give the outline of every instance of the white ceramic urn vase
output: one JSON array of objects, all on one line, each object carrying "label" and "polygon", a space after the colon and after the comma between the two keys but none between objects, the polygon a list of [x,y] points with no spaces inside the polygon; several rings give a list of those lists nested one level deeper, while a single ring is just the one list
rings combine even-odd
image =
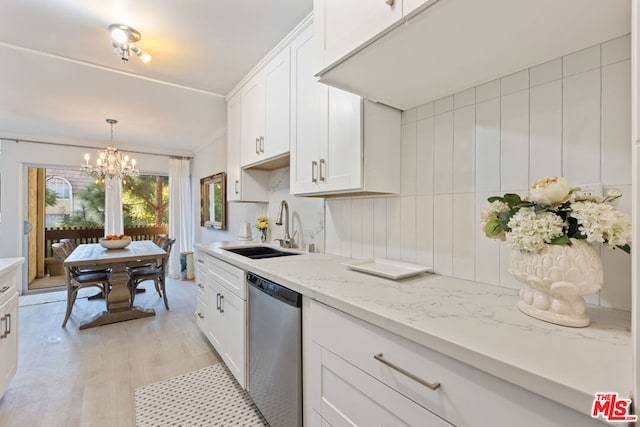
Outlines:
[{"label": "white ceramic urn vase", "polygon": [[511,249],[509,272],[524,285],[519,294],[518,308],[527,315],[556,324],[573,327],[586,327],[591,322],[585,311],[586,307],[583,296],[597,292],[603,284],[603,271],[601,259],[591,244],[585,240],[571,239],[571,245],[546,245],[538,254]]}]

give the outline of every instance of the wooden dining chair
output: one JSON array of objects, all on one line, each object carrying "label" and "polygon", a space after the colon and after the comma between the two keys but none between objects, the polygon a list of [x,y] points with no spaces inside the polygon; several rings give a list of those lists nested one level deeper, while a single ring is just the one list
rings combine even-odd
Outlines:
[{"label": "wooden dining chair", "polygon": [[65,317],[62,324],[64,328],[71,314],[74,304],[76,300],[78,291],[83,288],[94,287],[99,288],[106,299],[110,289],[110,283],[111,269],[104,269],[100,271],[92,272],[83,272],[75,268],[71,268],[65,267],[68,279],[67,282],[67,305]]},{"label": "wooden dining chair", "polygon": [[133,266],[127,267],[127,272],[129,276],[128,285],[130,296],[130,306],[133,307],[137,288],[138,288],[139,284],[145,281],[153,281],[158,295],[162,297],[164,301],[165,308],[169,310],[165,284],[166,268],[172,247],[175,242],[175,239],[167,239],[166,245],[163,249],[166,251],[166,255],[162,258],[162,262],[158,265],[152,266]]}]

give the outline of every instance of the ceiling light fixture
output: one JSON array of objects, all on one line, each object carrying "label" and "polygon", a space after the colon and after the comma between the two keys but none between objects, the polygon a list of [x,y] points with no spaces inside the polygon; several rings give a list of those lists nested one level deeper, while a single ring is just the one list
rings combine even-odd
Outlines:
[{"label": "ceiling light fixture", "polygon": [[111,34],[113,50],[121,59],[126,64],[131,54],[137,55],[144,63],[148,63],[152,58],[150,54],[144,51],[135,45],[141,38],[141,34],[136,30],[126,25],[120,24],[111,24],[108,28]]},{"label": "ceiling light fixture", "polygon": [[124,178],[128,176],[139,176],[139,171],[135,168],[136,164],[135,158],[130,160],[128,155],[122,153],[113,145],[113,126],[118,121],[114,119],[106,119],[106,122],[110,124],[111,128],[111,134],[110,145],[104,150],[99,150],[95,165],[89,164],[90,156],[87,152],[84,157],[86,163],[81,165],[81,170],[91,176],[97,179],[112,178]]}]

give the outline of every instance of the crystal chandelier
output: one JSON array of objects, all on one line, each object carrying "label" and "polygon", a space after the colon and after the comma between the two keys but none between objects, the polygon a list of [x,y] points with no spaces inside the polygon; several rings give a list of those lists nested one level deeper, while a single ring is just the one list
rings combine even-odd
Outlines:
[{"label": "crystal chandelier", "polygon": [[111,128],[111,134],[110,145],[106,149],[98,151],[98,157],[94,166],[89,163],[90,157],[88,153],[84,155],[85,163],[81,165],[81,170],[93,177],[98,179],[111,178],[124,178],[130,176],[138,176],[140,172],[136,168],[136,162],[134,158],[130,159],[129,156],[119,151],[113,144],[113,125],[117,123],[117,120],[111,119],[106,119],[106,122],[110,124]]}]

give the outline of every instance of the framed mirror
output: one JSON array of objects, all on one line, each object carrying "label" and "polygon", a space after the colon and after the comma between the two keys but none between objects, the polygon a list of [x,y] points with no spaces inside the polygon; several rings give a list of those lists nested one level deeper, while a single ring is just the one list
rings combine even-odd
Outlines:
[{"label": "framed mirror", "polygon": [[200,179],[201,189],[201,226],[217,229],[226,229],[226,199],[225,172],[220,173]]}]

